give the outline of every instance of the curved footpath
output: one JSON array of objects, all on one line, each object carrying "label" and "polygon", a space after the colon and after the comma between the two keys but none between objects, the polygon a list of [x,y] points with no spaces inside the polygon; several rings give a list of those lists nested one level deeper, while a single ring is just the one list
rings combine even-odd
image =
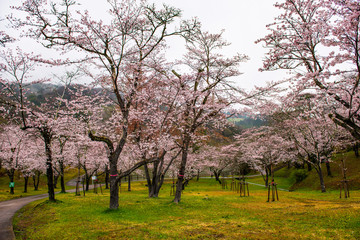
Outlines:
[{"label": "curved footpath", "polygon": [[[33,201],[42,199],[48,197],[48,193],[26,197],[11,200],[0,202],[0,240],[13,240],[15,239],[15,235],[13,230],[12,221],[13,217],[17,211],[26,205]],[[69,186],[76,186],[76,180],[78,179],[74,179],[66,183]],[[70,189],[72,190],[67,190],[67,192],[75,192],[76,189]]]}]

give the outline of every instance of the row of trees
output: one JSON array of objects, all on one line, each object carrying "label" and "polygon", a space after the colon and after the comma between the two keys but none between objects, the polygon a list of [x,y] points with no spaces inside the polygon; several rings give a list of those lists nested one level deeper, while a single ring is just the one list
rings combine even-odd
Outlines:
[{"label": "row of trees", "polygon": [[[53,147],[58,139],[59,145],[58,152],[70,158],[83,149],[89,139],[102,145],[105,149],[97,151],[107,158],[110,180],[110,209],[118,208],[118,184],[121,178],[144,166],[148,177],[150,196],[157,196],[165,175],[176,158],[179,157],[176,192],[174,202],[180,201],[191,152],[195,152],[198,144],[204,139],[199,132],[206,125],[220,124],[225,118],[223,110],[239,100],[240,90],[228,79],[240,75],[237,67],[247,56],[237,55],[227,58],[219,52],[229,44],[222,39],[222,34],[212,34],[202,30],[198,20],[182,21],[178,28],[172,26],[180,16],[180,10],[169,6],[158,9],[144,1],[108,1],[111,20],[107,23],[92,19],[87,12],[79,10],[76,1],[64,0],[57,4],[48,4],[44,1],[26,1],[16,9],[23,13],[24,18],[11,18],[12,25],[26,29],[26,37],[36,38],[46,46],[68,55],[75,50],[80,51],[76,59],[54,61],[17,52],[3,51],[2,76],[2,116],[10,123],[17,124],[22,130],[37,136],[45,145],[46,172],[48,179],[49,200],[55,200],[53,184],[53,174],[55,155]],[[75,75],[69,72],[65,78],[63,91],[56,97],[48,99],[39,105],[34,104],[26,98],[26,85],[36,83],[28,75],[32,71],[36,74],[37,68],[33,61],[56,65],[69,65],[81,70],[94,80],[94,86],[101,86],[101,91],[84,88],[73,89],[71,82]],[[187,52],[184,59],[170,64],[164,59],[165,39],[172,36],[181,37],[185,42]],[[150,164],[152,164],[152,180],[149,173]],[[92,153],[93,158],[101,158]]]},{"label": "row of trees", "polygon": [[[30,0],[15,8],[23,17],[9,17],[12,25],[25,30],[25,36],[39,40],[43,45],[69,57],[69,59],[54,60],[38,56],[31,56],[20,51],[3,51],[1,67],[1,114],[8,124],[14,124],[42,141],[48,179],[49,199],[54,201],[53,175],[55,152],[70,156],[78,156],[92,148],[89,139],[98,144],[91,156],[98,156],[90,161],[94,165],[97,159],[106,159],[103,168],[108,169],[110,181],[110,209],[118,208],[118,184],[121,178],[144,166],[149,188],[149,196],[157,197],[166,173],[176,165],[177,183],[174,202],[180,202],[184,181],[203,166],[211,167],[216,177],[229,165],[240,169],[244,161],[269,176],[275,163],[291,159],[306,161],[318,171],[321,182],[322,174],[321,163],[327,161],[338,145],[360,138],[358,122],[359,103],[358,99],[359,67],[358,35],[360,12],[357,1],[329,0],[287,0],[276,5],[282,12],[269,27],[270,34],[259,40],[269,49],[263,70],[289,69],[295,73],[287,83],[287,91],[268,101],[265,95],[275,96],[280,90],[277,83],[258,89],[251,94],[247,94],[230,81],[240,75],[237,66],[248,58],[240,54],[230,57],[223,56],[221,50],[229,44],[222,39],[222,34],[212,34],[203,30],[196,19],[184,21],[180,19],[181,10],[164,5],[161,9],[144,1],[130,0],[108,0],[110,18],[103,21],[95,20],[73,0],[63,0],[56,4]],[[255,105],[255,112],[271,117],[272,125],[240,135],[231,146],[200,148],[206,140],[205,128],[223,125],[226,120],[225,110],[235,103]],[[72,83],[77,74],[67,73],[63,83],[64,87],[58,95],[37,105],[27,99],[26,86],[39,81],[29,77],[30,72],[36,72],[40,63],[56,66],[69,66],[79,70],[94,81],[92,87],[75,87]],[[175,62],[170,62],[165,59],[166,40],[169,36],[183,39],[186,47],[184,58]],[[13,39],[0,31],[2,44]],[[344,135],[338,126],[345,128],[352,137]],[[56,140],[60,146],[54,150]],[[64,165],[60,160],[60,170]]]}]

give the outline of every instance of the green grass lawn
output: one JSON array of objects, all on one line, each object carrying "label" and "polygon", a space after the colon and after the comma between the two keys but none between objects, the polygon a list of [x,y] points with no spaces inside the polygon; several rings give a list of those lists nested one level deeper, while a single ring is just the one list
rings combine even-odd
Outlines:
[{"label": "green grass lawn", "polygon": [[[349,152],[336,154],[332,159],[330,164],[331,168],[332,176],[327,176],[327,173],[325,164],[322,164],[323,175],[326,188],[327,191],[339,191],[339,184],[343,177],[342,174],[341,164],[340,160],[343,159],[345,160],[347,171],[347,180],[349,181],[349,185],[350,189],[355,190],[360,190],[360,158],[356,158],[353,152],[351,151]],[[297,183],[293,173],[298,170],[293,167],[289,168],[285,166],[274,173],[275,181],[280,189],[281,188],[288,189],[292,191],[307,191],[316,190],[320,191],[321,188],[318,174],[314,168],[308,173],[306,166],[304,170],[308,175],[303,181]],[[265,184],[263,179],[260,175],[259,177],[249,178],[248,177],[247,181],[259,184]],[[271,180],[269,177],[269,183]]]},{"label": "green grass lawn", "polygon": [[351,191],[351,199],[339,199],[338,192],[320,193],[319,191],[279,192],[280,202],[267,202],[267,191],[261,187],[250,185],[250,197],[241,197],[236,193],[229,190],[223,190],[219,184],[213,179],[202,179],[198,182],[192,181],[183,193],[181,204],[172,203],[173,196],[169,196],[171,186],[167,183],[163,188],[158,199],[151,199],[147,197],[147,190],[144,182],[133,183],[131,192],[125,191],[125,185],[120,195],[120,205],[118,210],[114,211],[108,210],[109,196],[108,190],[101,194],[96,194],[92,192],[80,197],[70,193],[57,196],[58,202],[52,203],[42,200],[30,204],[18,212],[14,220],[14,229],[18,239],[360,239],[360,191]]},{"label": "green grass lawn", "polygon": [[[8,177],[2,169],[0,180],[0,201],[4,201],[13,199],[23,197],[41,194],[48,192],[47,179],[45,175],[40,176],[40,180],[39,187],[37,191],[34,190],[32,177],[30,178],[28,184],[27,193],[24,193],[24,178],[19,176],[21,175],[16,173],[15,180],[15,185],[14,194],[10,194],[9,181]],[[65,175],[65,182],[66,182],[76,177],[78,173],[78,169],[67,169]],[[60,191],[61,189],[60,182],[60,178],[59,178],[56,191]],[[75,187],[66,186],[66,189],[71,189]]]}]

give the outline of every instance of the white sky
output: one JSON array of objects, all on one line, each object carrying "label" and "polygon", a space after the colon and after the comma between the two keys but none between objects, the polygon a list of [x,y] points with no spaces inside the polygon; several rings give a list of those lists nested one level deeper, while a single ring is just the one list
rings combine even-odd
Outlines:
[{"label": "white sky", "polygon": [[[272,72],[257,72],[262,65],[262,60],[266,51],[261,44],[255,44],[254,41],[266,35],[266,29],[265,25],[271,23],[277,14],[277,9],[273,6],[278,0],[147,0],[153,2],[159,6],[163,3],[172,6],[180,8],[183,12],[183,18],[188,19],[196,16],[202,24],[204,30],[217,33],[223,29],[225,30],[223,37],[232,44],[226,52],[230,54],[235,53],[247,54],[251,59],[247,62],[242,64],[241,69],[243,73],[237,81],[242,88],[251,89],[255,85],[263,85],[266,81],[283,79],[287,75],[283,72],[278,71]],[[77,0],[89,9],[90,13],[100,13],[104,9],[101,4],[106,7],[106,0]],[[22,0],[0,0],[0,19],[4,19],[9,10],[8,5],[18,5]],[[172,50],[172,54],[181,56],[181,48],[176,47],[177,52]],[[4,30],[4,20],[0,26]]]}]

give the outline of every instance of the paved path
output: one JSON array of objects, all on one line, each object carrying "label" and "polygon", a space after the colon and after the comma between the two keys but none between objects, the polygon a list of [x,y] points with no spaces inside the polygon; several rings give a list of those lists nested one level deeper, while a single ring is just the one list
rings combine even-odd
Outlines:
[{"label": "paved path", "polygon": [[[26,197],[11,200],[0,202],[0,240],[14,240],[15,236],[13,231],[12,220],[16,212],[24,206],[36,200],[43,199],[48,197],[48,196],[47,192],[46,194],[37,195]],[[76,186],[76,180],[78,179],[73,179],[66,184],[69,186]],[[72,190],[67,190],[67,192],[75,192],[76,189],[70,189]]]}]

